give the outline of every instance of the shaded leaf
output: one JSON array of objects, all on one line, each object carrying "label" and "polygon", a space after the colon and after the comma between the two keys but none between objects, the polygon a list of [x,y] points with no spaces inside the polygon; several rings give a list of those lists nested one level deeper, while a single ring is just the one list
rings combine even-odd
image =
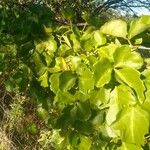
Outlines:
[{"label": "shaded leaf", "polygon": [[92,123],[88,122],[90,121],[86,121],[82,120],[84,121],[77,120],[76,122],[75,120],[74,126],[75,130],[79,132],[77,133],[80,133],[80,135],[84,135],[89,136],[94,132]]},{"label": "shaded leaf", "polygon": [[79,102],[75,105],[74,106],[72,110],[71,111],[71,117],[75,120],[86,121],[90,118],[91,114],[91,110],[90,105],[88,101],[84,101],[86,102]]},{"label": "shaded leaf", "polygon": [[70,71],[65,71],[67,72],[63,72],[59,77],[60,82],[59,80],[60,85],[59,86],[60,90],[65,91],[69,90],[74,86],[76,79],[76,75],[74,74]]},{"label": "shaded leaf", "polygon": [[62,108],[66,105],[70,104],[76,100],[74,96],[70,93],[68,91],[64,92],[60,91],[61,90],[58,90],[54,100],[54,104],[58,104],[59,107]]}]

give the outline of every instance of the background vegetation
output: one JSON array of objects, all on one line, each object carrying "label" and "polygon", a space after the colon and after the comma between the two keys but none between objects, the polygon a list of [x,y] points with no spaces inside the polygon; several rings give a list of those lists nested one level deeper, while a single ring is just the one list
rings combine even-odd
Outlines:
[{"label": "background vegetation", "polygon": [[40,0],[31,1],[5,0],[0,2],[0,149],[4,150],[15,149],[21,150],[40,149],[46,150],[53,149],[86,150],[90,149],[97,150],[122,150],[126,149],[131,150],[149,149],[149,113],[150,109],[149,74],[149,65],[150,35],[149,31],[150,23],[150,16],[144,16],[139,18],[136,13],[135,7],[141,7],[149,9],[149,2],[143,1],[130,1],[120,0],[94,1],[86,0],[82,1],[66,0]]}]

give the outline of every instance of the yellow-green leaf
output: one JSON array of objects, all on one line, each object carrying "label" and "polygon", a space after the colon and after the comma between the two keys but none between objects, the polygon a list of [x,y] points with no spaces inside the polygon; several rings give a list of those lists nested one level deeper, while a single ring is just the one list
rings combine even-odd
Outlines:
[{"label": "yellow-green leaf", "polygon": [[132,21],[130,25],[129,33],[128,34],[128,38],[130,39],[146,30],[146,29],[150,28],[150,16],[142,16],[141,18],[137,18]]},{"label": "yellow-green leaf", "polygon": [[121,83],[123,82],[129,86],[134,89],[140,102],[143,103],[144,99],[145,99],[144,95],[145,87],[142,80],[140,78],[140,74],[141,76],[140,72],[133,68],[125,68],[121,69],[118,69],[120,70],[115,69],[115,72],[117,80]]},{"label": "yellow-green leaf", "polygon": [[48,81],[48,72],[46,70],[45,73],[41,76],[39,77],[39,81],[41,81],[41,86],[46,87],[48,87],[49,86]]},{"label": "yellow-green leaf", "polygon": [[94,71],[95,81],[96,87],[101,87],[108,83],[109,83],[109,82],[111,79],[112,66],[109,60],[107,59],[103,59],[99,61],[95,64],[94,69],[96,70]]},{"label": "yellow-green leaf", "polygon": [[105,44],[106,43],[106,39],[102,33],[98,30],[94,32],[94,38],[96,42],[96,45],[95,46],[97,47]]},{"label": "yellow-green leaf", "polygon": [[122,147],[120,147],[116,150],[143,150],[141,147],[134,144],[131,144],[123,142],[121,146]]},{"label": "yellow-green leaf", "polygon": [[106,118],[107,124],[110,125],[114,122],[117,118],[118,113],[125,107],[126,107],[130,105],[134,105],[136,103],[136,99],[133,94],[130,88],[124,85],[120,85],[117,87],[111,92],[109,106],[110,106],[107,113]]},{"label": "yellow-green leaf", "polygon": [[121,68],[124,67],[131,67],[136,69],[140,69],[142,67],[143,63],[143,59],[140,55],[140,54],[134,51],[133,50],[132,52],[130,47],[125,45],[125,46],[118,47],[115,51],[113,55],[114,59],[114,66],[117,67]]},{"label": "yellow-green leaf", "polygon": [[120,137],[123,142],[126,142],[131,144],[135,144],[139,146],[143,145],[144,143],[144,135],[148,133],[149,131],[149,113],[147,112],[137,105],[134,107],[132,107],[124,108],[120,115],[118,120],[113,124],[113,128]]},{"label": "yellow-green leaf", "polygon": [[90,150],[90,149],[92,142],[88,137],[82,136],[80,140],[79,149],[80,150]]},{"label": "yellow-green leaf", "polygon": [[127,23],[125,21],[121,20],[113,20],[111,21],[110,21],[106,23],[102,26],[100,30],[102,33],[118,37],[121,37],[126,39],[127,33]]}]

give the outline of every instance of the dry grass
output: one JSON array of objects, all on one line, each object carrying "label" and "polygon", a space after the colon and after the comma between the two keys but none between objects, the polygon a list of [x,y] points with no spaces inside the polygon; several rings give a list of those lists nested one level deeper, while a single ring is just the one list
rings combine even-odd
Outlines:
[{"label": "dry grass", "polygon": [[[45,125],[44,121],[41,120],[37,117],[36,112],[36,105],[32,103],[30,98],[28,98],[24,95],[23,94],[18,92],[14,93],[10,93],[5,90],[6,89],[0,86],[0,150],[52,150],[51,143],[51,139],[50,137],[51,135],[49,131]],[[37,134],[34,134],[34,135],[27,130],[28,125],[32,124],[33,123],[37,126],[38,130],[39,130]]]},{"label": "dry grass", "polygon": [[3,128],[0,128],[0,150],[16,150],[15,146],[14,145],[14,144],[10,138],[8,137],[6,132],[1,129]]},{"label": "dry grass", "polygon": [[[25,108],[24,109],[25,103],[29,103],[29,99],[24,96],[20,93],[10,93],[6,92],[4,88],[1,87],[0,90],[0,150],[28,150],[32,149],[34,150],[36,146],[36,137],[25,131],[24,130],[25,126],[29,123],[25,121],[27,121],[28,113],[26,116],[25,111],[25,109],[27,109],[29,112],[30,110],[29,106],[28,108]],[[30,120],[31,122],[34,120]],[[32,116],[31,113],[30,116]]]}]

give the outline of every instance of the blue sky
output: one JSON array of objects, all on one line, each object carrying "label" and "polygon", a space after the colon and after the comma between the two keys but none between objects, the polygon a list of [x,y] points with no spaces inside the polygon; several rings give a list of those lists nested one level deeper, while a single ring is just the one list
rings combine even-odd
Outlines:
[{"label": "blue sky", "polygon": [[138,9],[137,11],[139,15],[150,15],[150,11],[146,10],[148,9],[140,8],[142,9]]},{"label": "blue sky", "polygon": [[[146,3],[143,5],[146,5],[147,2],[147,4],[150,3],[150,0],[125,0],[123,1],[127,3],[125,4],[130,4],[131,5],[138,6],[136,5],[141,6],[143,2],[144,3]],[[143,7],[137,8],[139,7],[131,7],[131,9],[133,9],[136,13],[137,11],[137,15],[150,15],[150,8],[149,11],[147,7],[147,9]],[[102,3],[103,2],[109,1],[107,0],[94,0],[97,4],[97,5]]]}]

